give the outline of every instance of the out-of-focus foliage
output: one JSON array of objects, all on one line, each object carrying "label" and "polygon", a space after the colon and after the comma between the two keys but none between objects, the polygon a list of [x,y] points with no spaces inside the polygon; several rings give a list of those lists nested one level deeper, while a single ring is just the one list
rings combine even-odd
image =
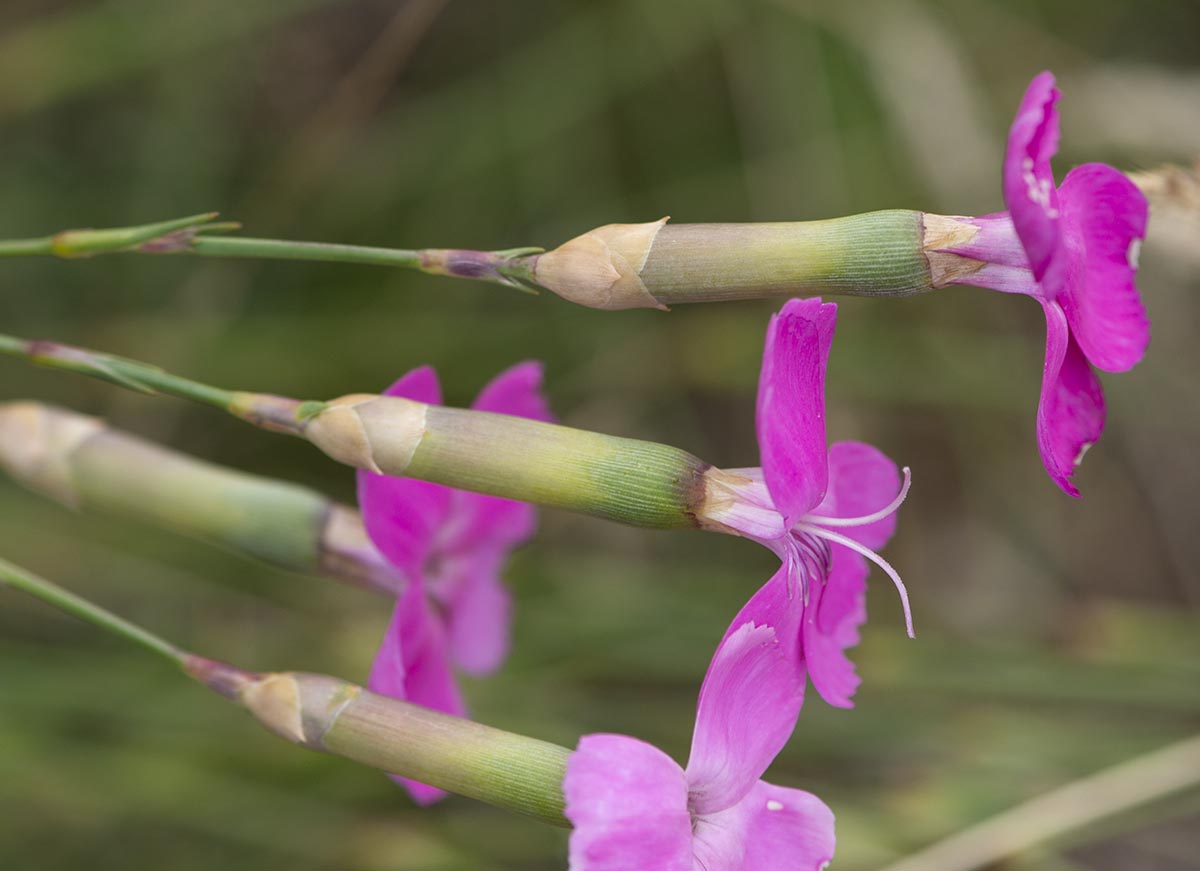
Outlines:
[{"label": "out-of-focus foliage", "polygon": [[[11,0],[0,7],[0,238],[222,210],[256,235],[414,247],[551,245],[606,221],[800,220],[893,206],[972,215],[999,210],[999,161],[1008,120],[1031,74],[1051,66],[1064,90],[1061,169],[1099,159],[1133,170],[1191,158],[1200,147],[1200,7],[1190,3],[768,0],[521,0],[517,2],[265,0],[201,2]],[[831,367],[829,435],[871,440],[916,473],[889,557],[905,573],[917,612],[918,640],[906,641],[890,585],[873,575],[857,711],[832,711],[813,696],[771,780],[818,791],[839,814],[839,869],[871,868],[1051,787],[1193,732],[1200,721],[1200,542],[1195,533],[1200,427],[1197,268],[1156,238],[1153,222],[1140,280],[1155,327],[1148,359],[1130,374],[1107,378],[1110,427],[1081,470],[1082,502],[1068,501],[1043,475],[1032,435],[1045,326],[1032,301],[962,288],[900,302],[845,301]],[[0,267],[0,319],[6,332],[56,338],[148,360],[211,383],[314,398],[379,388],[418,363],[438,366],[451,402],[465,402],[493,372],[525,357],[545,359],[552,400],[566,423],[678,444],[720,465],[754,464],[753,397],[769,302],[609,314],[436,277],[345,266],[116,257],[76,262],[6,260]],[[565,865],[565,834],[460,799],[419,811],[382,775],[285,745],[151,660],[14,595],[0,594],[0,868],[556,869]],[[774,567],[759,547],[711,535],[642,532],[548,511],[541,535],[511,566],[519,609],[514,657],[497,679],[467,686],[478,719],[570,745],[585,731],[627,731],[685,756],[698,680],[731,614]],[[290,577],[154,529],[67,512],[0,480],[0,552],[198,650],[254,669],[303,668],[363,679],[387,616],[386,602],[315,580]],[[38,397],[68,405],[216,461],[297,480],[351,499],[353,477],[307,448],[171,400],[149,398],[11,362],[0,364],[0,398]],[[1085,832],[1030,867],[1191,869],[1199,851],[1192,794]]]}]

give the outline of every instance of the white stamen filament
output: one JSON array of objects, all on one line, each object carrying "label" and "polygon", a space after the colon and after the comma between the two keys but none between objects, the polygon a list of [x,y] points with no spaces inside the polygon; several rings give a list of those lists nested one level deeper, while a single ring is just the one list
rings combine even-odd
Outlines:
[{"label": "white stamen filament", "polygon": [[904,612],[907,633],[910,638],[915,638],[911,610],[906,587],[898,572],[879,554],[849,537],[807,522],[800,522],[794,529],[844,546],[858,553],[878,565],[889,577],[893,582],[901,599]]},{"label": "white stamen filament", "polygon": [[816,515],[808,515],[808,521],[827,527],[857,527],[867,525],[883,519],[896,512],[905,500],[911,485],[911,471],[909,467],[904,467],[902,471],[904,478],[901,488],[897,496],[886,506],[871,514],[853,518],[831,517]]}]

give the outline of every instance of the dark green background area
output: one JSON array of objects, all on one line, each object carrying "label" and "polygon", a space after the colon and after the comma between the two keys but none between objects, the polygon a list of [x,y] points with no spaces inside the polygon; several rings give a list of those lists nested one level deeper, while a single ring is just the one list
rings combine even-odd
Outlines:
[{"label": "dark green background area", "polygon": [[[1060,176],[1071,164],[1100,159],[1130,170],[1192,160],[1200,145],[1200,8],[1193,3],[767,0],[429,2],[7,0],[0,8],[0,238],[153,220],[219,208],[254,235],[407,247],[554,245],[597,224],[673,217],[675,221],[803,220],[892,207],[975,215],[1000,210],[999,168],[1008,122],[1031,75],[1053,67],[1064,92]],[[1040,467],[1033,434],[1045,325],[1035,302],[963,287],[895,302],[843,301],[827,399],[830,438],[870,440],[915,473],[889,556],[911,588],[919,638],[907,642],[891,584],[873,573],[856,711],[832,710],[811,693],[796,734],[768,777],[819,793],[838,813],[840,869],[870,869],[1059,784],[1192,733],[1200,722],[1200,540],[1196,535],[1200,418],[1196,245],[1152,228],[1139,280],[1155,326],[1150,354],[1131,374],[1105,377],[1111,423],[1079,472],[1082,502],[1058,493]],[[380,389],[411,366],[436,364],[449,402],[463,405],[495,371],[527,357],[545,360],[553,406],[568,424],[677,445],[721,466],[754,465],[754,395],[768,302],[604,314],[499,288],[368,267],[124,256],[85,261],[7,260],[0,263],[0,322],[4,332],[69,341],[153,362],[212,384],[316,398]],[[552,869],[565,867],[565,833],[460,799],[420,811],[381,774],[286,745],[153,660],[14,594],[0,592],[0,867],[16,869]],[[518,604],[514,655],[496,678],[466,685],[478,719],[569,745],[585,732],[628,731],[685,758],[699,678],[730,616],[776,566],[766,550],[723,536],[632,529],[547,511],[540,534],[508,571]],[[21,490],[0,480],[0,553],[204,653],[254,669],[309,669],[364,680],[389,607],[367,594],[270,570],[156,529],[69,512]],[[41,398],[86,411],[214,461],[295,480],[349,500],[354,476],[305,446],[182,404],[0,360],[0,398]],[[1195,792],[1095,827],[1028,861],[1030,869],[1196,868]]]}]

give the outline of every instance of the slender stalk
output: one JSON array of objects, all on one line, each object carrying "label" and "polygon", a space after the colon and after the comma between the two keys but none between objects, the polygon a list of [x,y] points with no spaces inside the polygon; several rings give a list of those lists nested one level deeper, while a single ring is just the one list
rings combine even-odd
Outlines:
[{"label": "slender stalk", "polygon": [[0,354],[22,357],[38,365],[74,372],[103,380],[141,393],[170,395],[220,409],[264,428],[300,434],[301,427],[296,415],[302,403],[277,397],[226,390],[171,374],[157,367],[125,358],[44,340],[25,340],[7,335],[0,335]]},{"label": "slender stalk", "polygon": [[193,240],[187,251],[204,256],[337,262],[421,269],[422,265],[422,251],[349,245],[240,237],[211,237],[201,236]]},{"label": "slender stalk", "polygon": [[40,600],[62,611],[111,633],[126,639],[179,665],[183,665],[186,655],[183,651],[156,635],[95,604],[5,560],[0,559],[0,585],[8,585]]},{"label": "slender stalk", "polygon": [[39,255],[52,254],[52,236],[39,238],[10,240],[0,240],[0,257],[35,256]]},{"label": "slender stalk", "polygon": [[332,676],[299,673],[256,674],[181,650],[151,632],[4,560],[0,560],[0,583],[8,584],[61,610],[167,658],[194,679],[249,711],[263,726],[286,740],[307,748],[348,758],[379,769],[566,827],[562,783],[570,750],[556,745],[493,728],[377,694]]},{"label": "slender stalk", "polygon": [[0,335],[0,353],[24,357],[37,364],[84,374],[144,393],[165,393],[226,410],[234,404],[235,393],[172,375],[157,367],[113,355],[90,351],[46,340],[24,340],[8,335]]},{"label": "slender stalk", "polygon": [[969,871],[995,865],[1030,848],[1121,812],[1200,784],[1200,736],[1195,736],[1066,785],[993,817],[888,866],[884,871]]},{"label": "slender stalk", "polygon": [[210,223],[217,217],[217,213],[205,213],[187,217],[137,226],[103,229],[74,229],[43,237],[18,240],[0,240],[0,257],[40,255],[55,256],[68,259],[126,250],[168,239],[178,244],[207,229],[228,230],[238,225],[214,225]]}]

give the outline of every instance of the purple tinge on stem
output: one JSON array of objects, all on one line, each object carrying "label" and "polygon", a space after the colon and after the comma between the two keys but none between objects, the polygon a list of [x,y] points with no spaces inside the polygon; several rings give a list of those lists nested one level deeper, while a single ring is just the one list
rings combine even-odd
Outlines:
[{"label": "purple tinge on stem", "polygon": [[774,627],[781,649],[796,670],[802,688],[807,676],[827,703],[847,708],[860,681],[844,650],[859,643],[859,628],[866,618],[865,600],[868,559],[884,570],[900,592],[909,634],[913,631],[906,590],[896,570],[876,552],[894,534],[897,510],[907,494],[910,478],[876,448],[859,442],[841,442],[827,447],[824,418],[825,375],[836,318],[836,305],[812,299],[789,301],[771,321],[765,343],[756,420],[763,465],[759,468],[727,470],[720,475],[721,496],[706,507],[703,522],[762,543],[782,559],[780,570],[748,602],[729,627],[727,639],[748,623]]},{"label": "purple tinge on stem", "polygon": [[1128,371],[1142,359],[1149,341],[1149,321],[1135,283],[1138,250],[1147,228],[1148,206],[1144,196],[1128,178],[1111,166],[1095,163],[1075,167],[1057,187],[1049,164],[1059,142],[1057,102],[1060,96],[1052,74],[1043,71],[1030,83],[1010,131],[1003,171],[1003,190],[1008,212],[969,220],[980,230],[970,243],[946,250],[984,262],[982,269],[955,281],[1033,296],[1042,304],[1047,320],[1047,342],[1037,429],[1040,452],[1047,471],[1058,486],[1073,497],[1080,494],[1070,479],[1086,451],[1100,436],[1106,419],[1103,391],[1092,367],[1111,372]]},{"label": "purple tinge on stem", "polygon": [[564,786],[567,816],[574,826],[570,841],[570,871],[694,871],[756,871],[777,868],[818,871],[831,860],[835,848],[834,817],[829,808],[811,793],[769,784],[759,779],[793,732],[804,687],[772,627],[746,623],[730,634],[719,646],[701,688],[689,764],[685,770],[656,747],[627,736],[606,734],[584,736],[569,761]]},{"label": "purple tinge on stem", "polygon": [[[499,576],[510,552],[535,534],[536,510],[526,503],[462,491],[432,483],[358,471],[358,491],[365,527],[374,544],[404,575],[406,583],[376,657],[368,685],[373,691],[459,716],[467,711],[451,667],[482,676],[497,669],[508,652],[512,602]],[[486,386],[473,404],[474,409],[547,421],[553,419],[541,390],[542,368],[538,362],[524,362],[501,373]],[[407,373],[385,393],[429,404],[441,404],[442,396],[435,371],[428,366]],[[425,805],[443,796],[443,791],[398,777],[417,801]]]}]

